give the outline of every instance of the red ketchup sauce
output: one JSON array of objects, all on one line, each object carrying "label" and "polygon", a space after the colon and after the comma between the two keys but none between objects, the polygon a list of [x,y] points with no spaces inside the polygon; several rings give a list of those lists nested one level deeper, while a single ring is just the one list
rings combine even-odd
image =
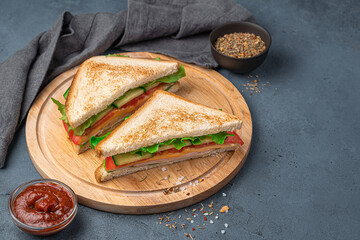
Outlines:
[{"label": "red ketchup sauce", "polygon": [[54,183],[37,183],[24,189],[16,198],[14,202],[13,209],[16,218],[25,224],[34,227],[48,227],[56,225],[64,221],[70,216],[74,206],[74,200],[69,192],[64,188]]}]

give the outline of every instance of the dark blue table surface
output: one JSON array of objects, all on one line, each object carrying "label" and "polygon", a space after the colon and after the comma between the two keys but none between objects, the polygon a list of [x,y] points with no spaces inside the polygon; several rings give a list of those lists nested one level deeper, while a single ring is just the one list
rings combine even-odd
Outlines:
[{"label": "dark blue table surface", "polygon": [[[106,239],[186,239],[185,233],[190,233],[201,239],[360,239],[360,156],[360,76],[360,1],[268,1],[238,1],[252,11],[261,25],[268,29],[272,36],[273,42],[268,58],[263,65],[251,74],[262,83],[261,92],[252,94],[243,84],[250,80],[247,75],[238,75],[222,69],[217,70],[241,91],[249,106],[253,119],[253,139],[251,151],[245,164],[238,175],[222,190],[203,202],[209,204],[212,200],[216,207],[226,203],[231,210],[216,220],[211,216],[207,217],[214,220],[214,224],[207,223],[205,229],[197,229],[204,221],[197,217],[192,225],[185,220],[186,214],[183,209],[176,211],[173,216],[184,215],[178,222],[187,223],[185,229],[170,230],[162,224],[155,224],[161,214],[137,216],[106,213],[81,206],[74,222],[62,232],[50,238],[57,239]],[[103,11],[114,13],[128,7],[125,1],[51,1],[43,0],[31,1],[0,1],[0,61],[4,60],[42,31],[47,30],[62,11],[67,10],[74,14]],[[33,237],[18,230],[11,221],[7,208],[7,203],[10,193],[19,185],[32,179],[40,178],[31,161],[27,150],[25,138],[25,123],[17,133],[9,150],[7,165],[0,172],[0,239],[29,239]],[[230,224],[228,228],[224,228],[224,223]],[[226,230],[225,234],[221,234],[220,230]],[[191,231],[193,225],[197,230]]]}]

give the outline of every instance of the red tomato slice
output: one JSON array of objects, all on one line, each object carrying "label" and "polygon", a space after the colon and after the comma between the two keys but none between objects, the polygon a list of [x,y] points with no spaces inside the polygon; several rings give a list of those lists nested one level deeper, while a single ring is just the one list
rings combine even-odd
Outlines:
[{"label": "red tomato slice", "polygon": [[64,127],[68,133],[70,139],[74,144],[79,145],[81,144],[82,137],[81,136],[77,136],[75,135],[73,130],[68,131],[68,127],[64,120],[63,119],[63,123]]},{"label": "red tomato slice", "polygon": [[236,136],[228,136],[224,142],[225,143],[237,143],[241,145],[241,147],[244,143],[237,133],[233,131],[233,132],[228,131],[229,134],[232,134]]},{"label": "red tomato slice", "polygon": [[68,125],[64,122],[66,121],[62,120],[64,128],[66,129],[66,132],[68,132]]},{"label": "red tomato slice", "polygon": [[110,171],[115,169],[119,167],[117,166],[116,166],[114,161],[112,157],[107,157],[105,160],[105,167],[106,171]]}]

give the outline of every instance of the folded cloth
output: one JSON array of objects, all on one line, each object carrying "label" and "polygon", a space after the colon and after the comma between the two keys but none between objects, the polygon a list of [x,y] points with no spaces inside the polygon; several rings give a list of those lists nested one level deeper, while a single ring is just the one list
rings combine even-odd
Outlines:
[{"label": "folded cloth", "polygon": [[187,1],[167,0],[128,0],[128,11],[121,11],[117,14],[105,13],[92,13],[72,16],[70,12],[65,12],[59,16],[51,29],[38,35],[28,45],[0,64],[0,96],[0,156],[0,169],[4,166],[8,147],[13,138],[15,131],[24,119],[32,103],[42,87],[49,83],[55,76],[79,64],[89,57],[101,54],[111,47],[128,51],[148,51],[166,54],[187,62],[194,63],[208,68],[218,66],[211,56],[208,38],[209,31],[225,22],[234,21],[255,21],[250,12],[231,0],[191,0]]}]

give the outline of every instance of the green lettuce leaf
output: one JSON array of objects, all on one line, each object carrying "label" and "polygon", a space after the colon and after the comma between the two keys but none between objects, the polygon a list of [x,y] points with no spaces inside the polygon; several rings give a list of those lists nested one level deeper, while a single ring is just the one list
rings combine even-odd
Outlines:
[{"label": "green lettuce leaf", "polygon": [[173,139],[160,143],[148,147],[144,147],[137,150],[132,151],[131,153],[134,154],[138,154],[142,157],[144,153],[149,153],[153,154],[157,152],[160,146],[173,144],[174,147],[178,150],[179,150],[186,146],[185,140],[186,141],[190,141],[191,145],[197,145],[201,144],[204,139],[209,136],[212,140],[213,141],[218,144],[223,144],[227,137],[230,136],[235,136],[232,134],[230,134],[226,132],[219,132],[221,133],[207,135],[196,137],[187,137],[175,139]]},{"label": "green lettuce leaf", "polygon": [[90,139],[90,144],[91,148],[95,149],[95,146],[101,141],[108,136],[111,132],[108,133],[102,136],[97,137],[93,136]]},{"label": "green lettuce leaf", "polygon": [[[84,122],[84,123],[79,126],[75,128],[71,128],[74,132],[74,133],[76,136],[80,136],[84,133],[87,128],[91,127],[92,123],[97,119],[100,114],[96,114],[98,115],[95,115],[90,118]],[[70,128],[68,129],[70,130]]]},{"label": "green lettuce leaf", "polygon": [[186,146],[186,143],[182,140],[184,139],[175,139],[172,143],[174,147],[178,150],[179,150],[185,146]]},{"label": "green lettuce leaf", "polygon": [[157,152],[160,145],[161,144],[158,144],[144,148],[146,152],[153,153]]},{"label": "green lettuce leaf", "polygon": [[[93,116],[86,121],[82,124],[76,128],[73,128],[70,126],[66,116],[65,107],[66,106],[60,103],[60,102],[53,98],[51,98],[54,103],[58,106],[58,109],[62,115],[63,116],[59,119],[66,121],[65,122],[68,126],[68,131],[73,130],[75,135],[77,136],[81,136],[85,131],[87,128],[91,127],[92,123],[103,113],[103,111]],[[106,110],[105,108],[104,112]]]},{"label": "green lettuce leaf", "polygon": [[68,121],[66,115],[65,109],[65,105],[61,104],[60,102],[53,98],[50,99],[58,106],[58,109],[62,115],[63,116],[59,119],[66,121],[64,122],[68,124]]},{"label": "green lettuce leaf", "polygon": [[110,105],[108,107],[99,113],[93,116],[87,120],[82,124],[76,128],[75,129],[71,128],[76,136],[80,136],[84,133],[86,129],[91,127],[93,124],[98,118],[101,115],[110,108],[114,108],[112,107],[114,106]]},{"label": "green lettuce leaf", "polygon": [[158,57],[154,60],[161,60],[160,57]]},{"label": "green lettuce leaf", "polygon": [[141,86],[144,87],[146,87],[145,88],[155,83],[160,82],[167,83],[171,83],[176,82],[183,77],[186,76],[185,70],[183,66],[182,64],[177,72],[175,73],[158,79],[151,82],[147,83]]},{"label": "green lettuce leaf", "polygon": [[132,114],[129,115],[123,118],[124,121],[129,118]]},{"label": "green lettuce leaf", "polygon": [[65,92],[63,96],[64,96],[65,100],[67,100],[68,92],[69,94],[70,87],[69,87],[66,92]]},{"label": "green lettuce leaf", "polygon": [[212,140],[213,141],[218,144],[223,144],[227,137],[230,136],[235,136],[232,134],[230,134],[226,132],[220,132],[216,134],[207,135],[210,136],[211,136]]}]

